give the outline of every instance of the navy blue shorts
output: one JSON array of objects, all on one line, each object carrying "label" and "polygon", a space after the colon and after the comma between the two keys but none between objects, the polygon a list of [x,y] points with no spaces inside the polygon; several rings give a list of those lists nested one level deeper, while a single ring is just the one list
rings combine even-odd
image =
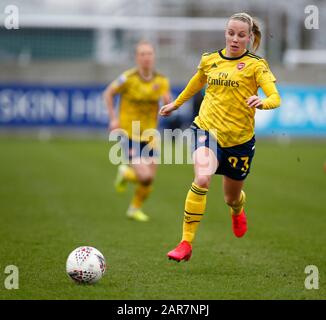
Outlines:
[{"label": "navy blue shorts", "polygon": [[137,158],[148,158],[157,157],[160,155],[159,154],[158,150],[154,149],[148,142],[142,141],[138,141],[130,139],[126,136],[123,136],[121,140],[121,147],[123,151],[125,159],[131,160]]},{"label": "navy blue shorts", "polygon": [[190,127],[193,131],[194,134],[192,144],[192,153],[200,147],[204,146],[212,150],[216,156],[219,162],[219,166],[215,173],[216,174],[224,175],[232,179],[237,180],[244,180],[250,172],[250,168],[252,160],[254,156],[255,150],[255,135],[247,142],[242,144],[231,147],[221,147],[214,137],[207,131],[200,129],[194,122]]}]

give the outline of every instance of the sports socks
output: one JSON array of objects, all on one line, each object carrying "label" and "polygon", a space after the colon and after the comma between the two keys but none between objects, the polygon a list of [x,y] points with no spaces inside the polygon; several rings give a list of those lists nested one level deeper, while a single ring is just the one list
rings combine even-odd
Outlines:
[{"label": "sports socks", "polygon": [[240,214],[243,208],[243,206],[245,202],[246,196],[244,191],[242,189],[241,191],[240,197],[238,201],[238,202],[231,206],[230,205],[231,210],[231,214],[236,215]]},{"label": "sports socks", "polygon": [[203,216],[205,211],[206,205],[206,201],[208,189],[197,186],[194,182],[192,185],[186,197],[184,214],[183,231],[182,241],[186,241],[192,243],[195,236],[196,231]]},{"label": "sports socks", "polygon": [[131,207],[133,208],[137,208],[137,209],[141,208],[144,202],[147,198],[150,193],[151,193],[152,189],[152,185],[146,185],[138,183],[136,186],[134,195],[131,202]]}]

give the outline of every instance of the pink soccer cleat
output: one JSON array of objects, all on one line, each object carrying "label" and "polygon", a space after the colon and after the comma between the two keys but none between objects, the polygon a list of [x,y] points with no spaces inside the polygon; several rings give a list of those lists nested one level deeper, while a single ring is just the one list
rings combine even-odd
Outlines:
[{"label": "pink soccer cleat", "polygon": [[233,232],[235,235],[235,236],[239,238],[244,236],[247,231],[247,221],[244,209],[242,209],[241,213],[237,215],[232,214],[232,224]]},{"label": "pink soccer cleat", "polygon": [[181,260],[187,261],[189,260],[192,254],[192,247],[190,243],[186,241],[182,241],[175,249],[169,252],[168,253],[167,255],[170,260],[174,260],[178,262],[183,261]]}]

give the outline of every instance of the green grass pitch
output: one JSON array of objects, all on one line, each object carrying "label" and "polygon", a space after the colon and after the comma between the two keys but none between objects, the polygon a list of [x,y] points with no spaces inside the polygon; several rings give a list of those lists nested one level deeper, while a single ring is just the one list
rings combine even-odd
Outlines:
[{"label": "green grass pitch", "polygon": [[[251,173],[246,181],[247,202],[246,207],[249,231],[243,239],[233,237],[228,209],[223,201],[221,176],[215,177],[209,190],[207,212],[199,228],[193,248],[193,257],[188,263],[178,263],[166,259],[166,253],[177,244],[181,236],[184,200],[193,177],[191,165],[161,165],[158,170],[153,193],[144,208],[152,220],[146,224],[127,220],[125,214],[132,192],[132,185],[125,195],[116,195],[112,185],[117,170],[108,159],[109,146],[105,140],[72,140],[56,139],[46,142],[30,139],[7,138],[1,137],[0,142],[1,157],[0,176],[0,299],[326,299],[326,174],[323,168],[326,157],[326,141],[296,141],[283,145],[272,141],[258,140]],[[96,247],[105,255],[108,267],[105,277],[94,286],[75,285],[65,273],[66,258],[71,251],[82,244]],[[5,277],[4,268],[11,263],[19,268],[19,290],[7,290],[4,285]],[[319,270],[319,290],[306,290],[304,284],[306,275],[304,271],[307,265],[316,265]]]}]

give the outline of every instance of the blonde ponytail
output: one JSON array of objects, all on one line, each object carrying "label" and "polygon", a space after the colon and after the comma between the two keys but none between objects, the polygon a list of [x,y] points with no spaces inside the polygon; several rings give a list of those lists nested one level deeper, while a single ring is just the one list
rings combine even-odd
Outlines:
[{"label": "blonde ponytail", "polygon": [[252,32],[254,36],[254,40],[252,46],[253,51],[256,52],[260,45],[261,41],[261,32],[259,28],[259,26],[255,20],[253,18],[253,21]]}]

